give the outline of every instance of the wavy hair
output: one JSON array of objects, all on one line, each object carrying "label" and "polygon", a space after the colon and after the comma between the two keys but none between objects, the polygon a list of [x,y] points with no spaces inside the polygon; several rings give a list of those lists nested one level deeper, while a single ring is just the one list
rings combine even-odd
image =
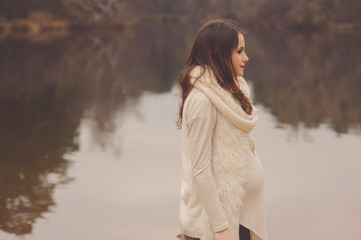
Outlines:
[{"label": "wavy hair", "polygon": [[244,33],[236,22],[232,20],[215,20],[207,23],[201,27],[197,34],[191,49],[188,59],[184,68],[181,72],[178,78],[178,82],[181,92],[181,102],[178,114],[177,128],[181,129],[182,125],[183,106],[186,99],[193,87],[190,74],[194,67],[200,66],[204,69],[202,75],[207,68],[211,69],[219,85],[224,89],[228,91],[232,94],[236,101],[238,101],[245,112],[250,115],[253,109],[250,101],[240,89],[237,79],[236,71],[233,67],[231,58],[232,52],[238,45],[238,35]]}]

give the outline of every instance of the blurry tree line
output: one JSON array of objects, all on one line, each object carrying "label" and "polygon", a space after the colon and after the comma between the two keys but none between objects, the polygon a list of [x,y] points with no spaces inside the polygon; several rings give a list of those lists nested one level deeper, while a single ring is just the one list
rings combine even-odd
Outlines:
[{"label": "blurry tree line", "polygon": [[112,134],[121,124],[122,114],[134,111],[138,100],[144,91],[161,93],[169,91],[173,85],[173,81],[185,56],[183,49],[189,46],[190,40],[194,33],[184,24],[174,24],[165,26],[142,26],[121,32],[103,33],[99,35],[72,35],[66,38],[56,38],[46,43],[21,39],[3,39],[0,43],[0,158],[0,230],[18,235],[32,233],[32,226],[47,213],[51,212],[56,204],[53,194],[56,187],[73,180],[67,173],[72,161],[67,160],[67,154],[78,150],[78,132],[82,119],[86,118],[91,120],[90,128],[94,143],[101,148],[110,148],[118,153],[122,151],[118,139],[113,143]]},{"label": "blurry tree line", "polygon": [[23,0],[0,0],[0,21],[11,21],[17,19],[58,19],[66,21],[72,26],[114,25],[119,26],[151,18],[162,21],[177,21],[190,18],[205,19],[224,17],[231,17],[240,20],[243,24],[271,28],[283,28],[287,27],[304,28],[336,27],[343,29],[361,29],[361,1],[357,0],[246,0],[154,0],[150,1],[144,0]]},{"label": "blurry tree line", "polygon": [[307,31],[258,31],[247,35],[246,40],[250,61],[247,65],[246,78],[252,80],[255,93],[255,102],[268,108],[280,124],[289,124],[297,128],[298,124],[302,123],[309,128],[317,128],[321,124],[325,123],[338,133],[345,133],[351,130],[361,131],[361,68],[356,67],[361,53],[359,46],[361,39],[361,34],[343,34],[332,32],[319,33]]}]

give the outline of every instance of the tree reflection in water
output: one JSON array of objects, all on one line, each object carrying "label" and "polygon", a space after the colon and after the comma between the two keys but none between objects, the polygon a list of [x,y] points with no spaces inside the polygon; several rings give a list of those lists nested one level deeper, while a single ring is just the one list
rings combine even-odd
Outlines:
[{"label": "tree reflection in water", "polygon": [[[0,130],[1,134],[0,139],[1,154],[0,159],[0,229],[11,233],[22,234],[30,233],[32,229],[31,223],[35,222],[37,218],[42,217],[44,213],[50,211],[55,204],[52,196],[55,185],[68,183],[72,179],[65,174],[70,162],[63,157],[68,151],[75,151],[78,147],[76,141],[79,114],[71,115],[65,104],[67,96],[58,96],[51,94],[53,85],[47,83],[40,85],[36,91],[23,91],[23,87],[15,88],[9,87],[5,84],[1,86],[0,109]],[[32,84],[38,84],[35,77]],[[25,79],[31,81],[33,79]]]},{"label": "tree reflection in water", "polygon": [[105,33],[93,35],[74,36],[50,41],[34,42],[30,40],[15,40],[6,39],[0,42],[0,116],[0,172],[0,230],[19,235],[31,233],[33,223],[56,205],[53,195],[56,187],[72,180],[67,171],[71,162],[65,159],[67,154],[78,150],[78,128],[83,117],[91,118],[93,123],[92,128],[93,138],[100,146],[115,145],[111,143],[111,135],[119,124],[117,114],[124,114],[124,110],[134,106],[144,91],[159,92],[169,92],[186,54],[183,49],[187,48],[195,30],[180,24],[141,26],[130,29],[123,33]]},{"label": "tree reflection in water", "polygon": [[298,32],[275,32],[258,32],[248,36],[248,46],[251,57],[247,73],[249,78],[253,79],[256,102],[268,107],[280,123],[290,124],[297,128],[298,123],[303,123],[307,127],[317,127],[322,123],[326,123],[338,133],[346,133],[350,129],[360,131],[361,123],[361,70],[357,65],[361,51],[358,46],[361,39],[361,35],[352,34]]}]

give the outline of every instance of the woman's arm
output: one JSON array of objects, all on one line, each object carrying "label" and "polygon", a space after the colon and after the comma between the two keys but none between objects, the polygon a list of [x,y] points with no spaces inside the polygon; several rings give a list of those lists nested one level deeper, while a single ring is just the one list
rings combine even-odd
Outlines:
[{"label": "woman's arm", "polygon": [[[218,193],[212,172],[211,165],[212,138],[217,116],[217,112],[215,107],[209,99],[202,92],[198,92],[190,96],[186,112],[187,116],[187,124],[189,144],[189,150],[192,163],[192,172],[193,182],[197,193],[204,206],[211,226],[214,232],[220,232],[215,235],[219,237],[227,236],[223,234],[228,233],[227,229],[229,224],[220,201]],[[219,240],[224,239],[232,239],[230,238],[218,238]]]}]

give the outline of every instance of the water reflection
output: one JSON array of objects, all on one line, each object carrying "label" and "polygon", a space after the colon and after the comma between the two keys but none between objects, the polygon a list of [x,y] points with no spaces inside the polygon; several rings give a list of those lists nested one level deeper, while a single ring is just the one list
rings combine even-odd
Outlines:
[{"label": "water reflection", "polygon": [[359,61],[361,50],[358,46],[361,39],[361,35],[351,34],[296,32],[259,32],[248,35],[248,43],[251,53],[250,69],[247,73],[250,79],[254,79],[256,102],[268,107],[280,123],[290,124],[296,127],[301,122],[307,127],[319,127],[321,123],[328,123],[331,128],[338,133],[346,133],[350,129],[360,129],[361,119],[361,69],[356,66]]},{"label": "water reflection", "polygon": [[63,157],[66,152],[77,150],[76,135],[77,122],[65,112],[63,107],[58,104],[49,104],[52,98],[45,92],[41,94],[23,95],[19,98],[12,99],[2,95],[0,103],[0,130],[1,134],[0,141],[1,152],[0,157],[0,229],[11,233],[22,234],[31,233],[33,223],[46,212],[50,211],[55,204],[52,196],[55,186],[65,184],[71,180],[66,171],[70,162]]},{"label": "water reflection", "polygon": [[111,144],[111,135],[119,125],[117,114],[125,114],[126,109],[132,108],[144,91],[159,92],[168,92],[173,85],[175,76],[179,71],[179,67],[185,58],[184,48],[188,46],[187,36],[194,33],[183,25],[173,24],[158,26],[140,26],[123,33],[104,33],[92,35],[74,36],[42,43],[23,40],[4,39],[0,44],[0,116],[0,146],[1,150],[0,161],[1,176],[0,195],[0,230],[20,235],[32,232],[32,223],[55,205],[53,194],[54,188],[59,185],[68,183],[71,179],[67,173],[70,162],[65,159],[66,154],[78,150],[77,136],[80,122],[83,117],[92,118],[92,136],[101,148]]}]

